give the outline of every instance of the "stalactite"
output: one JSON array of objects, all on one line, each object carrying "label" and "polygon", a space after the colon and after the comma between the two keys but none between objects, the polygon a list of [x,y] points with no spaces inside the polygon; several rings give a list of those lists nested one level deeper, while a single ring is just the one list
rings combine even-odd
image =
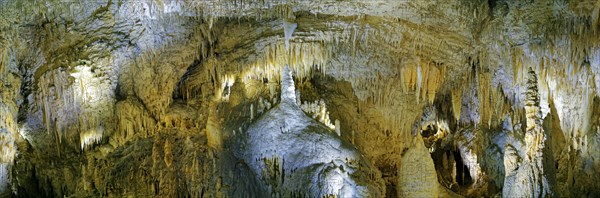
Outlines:
[{"label": "stalactite", "polygon": [[310,102],[304,101],[301,106],[300,106],[303,111],[328,127],[332,129],[335,129],[335,125],[333,124],[329,118],[329,113],[326,106],[324,101],[322,99],[312,102]]},{"label": "stalactite", "polygon": [[492,116],[494,109],[490,100],[492,87],[491,80],[492,79],[489,73],[481,73],[477,75],[477,80],[478,84],[477,86],[478,92],[479,106],[480,120],[481,122],[487,124],[489,128],[491,126],[491,122]]},{"label": "stalactite", "polygon": [[254,120],[254,104],[251,104],[250,107],[250,119],[253,120]]},{"label": "stalactite", "polygon": [[453,115],[454,117],[457,121],[460,120],[462,104],[462,88],[458,87],[456,88],[454,88],[451,92],[451,99]]},{"label": "stalactite", "polygon": [[102,141],[104,129],[103,127],[99,127],[98,129],[91,129],[87,131],[80,134],[80,140],[81,150],[84,150],[87,146],[98,143],[101,141]]},{"label": "stalactite", "polygon": [[297,23],[293,23],[288,21],[285,19],[283,20],[284,34],[284,35],[286,51],[289,50],[289,41],[291,38],[293,33],[297,26]]},{"label": "stalactite", "polygon": [[420,63],[418,66],[417,64],[417,69],[416,73],[417,77],[417,85],[415,94],[416,96],[416,100],[418,104],[421,98],[420,94],[422,90],[422,85],[423,79],[422,81],[423,76],[422,71]]},{"label": "stalactite", "polygon": [[277,43],[265,46],[265,47],[248,69],[242,71],[242,83],[250,83],[252,79],[261,81],[266,78],[269,82],[279,80],[279,74],[284,65],[289,65],[290,69],[294,72],[296,78],[301,79],[306,79],[313,75],[314,69],[319,69],[329,58],[329,51],[324,49],[324,46],[318,43],[289,43],[289,50],[285,50],[285,45]]},{"label": "stalactite", "polygon": [[340,136],[341,136],[341,127],[340,120],[336,119],[335,122],[335,130],[337,135]]}]

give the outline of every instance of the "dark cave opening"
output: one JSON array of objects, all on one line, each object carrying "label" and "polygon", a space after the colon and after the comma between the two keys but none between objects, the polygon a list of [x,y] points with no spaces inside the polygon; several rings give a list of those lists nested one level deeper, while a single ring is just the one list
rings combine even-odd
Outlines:
[{"label": "dark cave opening", "polygon": [[384,179],[386,188],[386,197],[393,197],[397,195],[397,189],[398,191],[395,180],[396,181],[398,170],[395,166],[396,165],[387,164],[383,164],[378,166],[378,169],[381,171],[383,179]]},{"label": "dark cave opening", "polygon": [[460,154],[460,150],[450,149],[438,149],[433,152],[429,155],[432,157],[436,171],[437,177],[440,184],[456,193],[464,195],[465,190],[472,186],[474,182],[470,174],[469,168],[464,162]]},{"label": "dark cave opening", "polygon": [[456,175],[456,182],[457,182],[459,186],[468,186],[472,184],[473,183],[473,179],[471,177],[469,169],[464,163],[458,151],[452,151],[456,164],[455,163]]},{"label": "dark cave opening", "polygon": [[434,125],[428,125],[426,128],[426,130],[421,130],[421,136],[424,138],[428,138],[436,134],[438,130],[436,126]]}]

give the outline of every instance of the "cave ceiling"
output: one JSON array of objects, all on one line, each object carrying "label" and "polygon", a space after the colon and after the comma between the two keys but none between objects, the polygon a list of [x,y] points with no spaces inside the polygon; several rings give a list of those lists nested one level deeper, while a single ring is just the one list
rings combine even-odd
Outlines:
[{"label": "cave ceiling", "polygon": [[430,0],[259,0],[146,0],[70,1],[0,0],[0,191],[4,197],[96,197],[100,196],[169,197],[509,197],[596,197],[600,192],[600,54],[600,1],[588,0]]}]

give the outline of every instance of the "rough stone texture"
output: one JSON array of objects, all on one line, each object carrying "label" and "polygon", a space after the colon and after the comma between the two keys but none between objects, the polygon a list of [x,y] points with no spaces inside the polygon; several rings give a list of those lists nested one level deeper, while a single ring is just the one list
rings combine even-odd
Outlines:
[{"label": "rough stone texture", "polygon": [[[263,181],[247,163],[240,163],[236,142],[243,141],[242,136],[266,112],[280,104],[281,69],[287,64],[296,80],[296,104],[305,104],[313,125],[325,124],[341,133],[325,138],[339,142],[354,153],[362,153],[360,159],[371,163],[375,174],[368,180],[384,182],[377,191],[389,197],[411,192],[401,185],[400,169],[413,161],[432,161],[439,184],[437,192],[441,197],[451,191],[466,196],[552,195],[562,197],[585,197],[599,194],[600,149],[600,59],[599,2],[594,0],[560,1],[458,0],[454,1],[338,0],[264,0],[214,0],[192,1],[167,0],[111,1],[18,1],[0,0],[0,181],[2,193],[26,197],[99,196],[181,196],[238,197],[249,191],[260,197],[270,196],[271,189],[253,185]],[[420,145],[413,142],[424,128],[417,125],[428,108],[435,108],[438,116],[432,126],[446,129],[437,135],[432,147],[418,150],[420,158],[402,159]],[[461,161],[476,182],[447,186]],[[532,86],[537,88],[538,101],[532,107],[529,95]],[[530,69],[537,74],[537,83],[527,83]],[[268,158],[268,164],[285,163]]]},{"label": "rough stone texture", "polygon": [[16,139],[20,137],[19,133],[18,118],[19,109],[18,107],[21,102],[20,94],[21,80],[15,59],[16,52],[9,47],[13,40],[0,35],[0,192],[0,196],[6,196],[10,190],[10,170],[14,162],[14,160],[17,150],[15,143]]},{"label": "rough stone texture", "polygon": [[398,197],[437,197],[441,190],[437,180],[436,173],[432,158],[422,157],[430,155],[423,143],[418,140],[417,138],[414,142],[415,146],[407,150],[402,157],[402,162],[398,173],[399,185]]},{"label": "rough stone texture", "polygon": [[[527,76],[528,80],[528,87],[526,99],[526,130],[522,140],[525,145],[515,147],[509,141],[504,145],[507,147],[504,159],[504,164],[506,169],[503,193],[503,196],[512,197],[541,197],[554,196],[548,178],[548,167],[544,168],[544,150],[547,135],[541,125],[541,113],[539,105],[539,94],[538,89],[537,76],[534,71],[530,68]],[[520,153],[515,149],[519,147]]]},{"label": "rough stone texture", "polygon": [[271,196],[291,197],[296,196],[321,197],[335,196],[340,197],[380,197],[384,188],[378,172],[351,143],[338,137],[335,132],[305,115],[295,101],[294,82],[287,66],[282,70],[281,81],[281,102],[260,117],[246,130],[241,132],[239,146],[236,155],[245,162],[256,175],[262,180],[261,185],[270,190]]}]

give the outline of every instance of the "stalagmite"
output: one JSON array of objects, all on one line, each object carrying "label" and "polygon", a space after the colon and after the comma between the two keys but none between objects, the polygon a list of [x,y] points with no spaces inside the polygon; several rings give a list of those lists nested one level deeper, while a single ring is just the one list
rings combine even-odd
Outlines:
[{"label": "stalagmite", "polygon": [[205,131],[208,142],[208,146],[218,150],[221,149],[222,143],[222,131],[219,119],[217,116],[216,104],[211,104],[209,115],[208,117]]},{"label": "stalagmite", "polygon": [[[543,160],[546,135],[542,125],[541,113],[539,105],[539,96],[537,78],[535,71],[530,66],[527,77],[527,88],[525,105],[526,115],[526,128],[524,136],[524,154],[517,151],[509,152],[504,153],[504,162],[506,169],[503,193],[503,196],[510,197],[544,197],[553,195],[553,190],[550,182],[548,179],[548,173],[544,166]],[[517,147],[508,141],[506,147],[513,148],[520,148],[517,144]]]},{"label": "stalagmite", "polygon": [[[295,100],[294,83],[288,67],[284,67],[281,73],[281,102],[267,112],[250,125],[246,133],[248,136],[235,146],[245,148],[236,150],[236,156],[243,160],[259,181],[255,185],[269,189],[273,196],[293,195],[295,193],[300,192],[309,197],[351,197],[357,195],[368,195],[381,196],[378,180],[378,173],[350,143],[342,139],[331,130],[307,116],[297,105]],[[313,109],[321,111],[323,102],[319,102],[313,105],[308,105]]]},{"label": "stalagmite", "polygon": [[263,98],[261,97],[259,97],[258,102],[258,109],[257,113],[260,115],[264,112],[265,108],[266,108],[264,103],[263,102]]},{"label": "stalagmite", "polygon": [[403,197],[434,197],[439,195],[439,184],[437,180],[433,160],[430,158],[422,158],[421,155],[430,155],[420,138],[412,138],[414,139],[410,142],[415,145],[409,149],[402,157],[402,162],[397,173],[399,175],[398,180],[399,189],[396,196]]},{"label": "stalagmite", "polygon": [[163,150],[164,152],[164,157],[163,159],[166,165],[170,168],[173,163],[173,158],[172,147],[173,147],[170,140],[168,139],[166,140],[165,141]]},{"label": "stalagmite", "polygon": [[292,79],[292,74],[287,64],[286,66],[285,64],[284,68],[281,73],[281,101],[283,102],[296,103],[296,95],[293,78]]}]

